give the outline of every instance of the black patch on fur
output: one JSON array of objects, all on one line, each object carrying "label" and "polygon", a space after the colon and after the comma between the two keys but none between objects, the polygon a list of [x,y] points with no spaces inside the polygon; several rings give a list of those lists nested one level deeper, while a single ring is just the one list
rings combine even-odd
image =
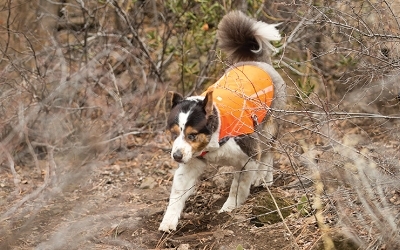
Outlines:
[{"label": "black patch on fur", "polygon": [[234,11],[224,16],[224,17],[219,24],[218,29],[217,35],[219,43],[219,47],[225,51],[230,55],[235,57],[234,61],[252,61],[256,59],[256,55],[253,51],[257,51],[261,45],[256,41],[253,27],[256,21],[246,16],[242,13],[238,11]]},{"label": "black patch on fur", "polygon": [[206,111],[204,110],[204,106],[203,102],[200,102],[194,106],[189,116],[187,121],[186,126],[190,126],[197,130],[198,132],[203,134],[210,135],[216,131],[218,127],[218,122],[217,113],[215,107],[213,110],[213,115],[210,115],[207,120],[206,115]]},{"label": "black patch on fur", "polygon": [[218,120],[218,116],[217,112],[215,108],[213,110],[213,115],[210,115],[206,120],[206,113],[204,107],[203,101],[199,100],[187,100],[185,99],[173,107],[171,111],[167,121],[167,126],[169,130],[173,125],[178,124],[179,113],[187,113],[190,111],[186,125],[186,126],[190,126],[197,130],[198,132],[203,134],[210,135],[216,131],[218,127],[219,122]]},{"label": "black patch on fur", "polygon": [[171,108],[173,108],[178,104],[184,100],[184,98],[178,93],[174,92],[170,91],[172,92],[168,92],[172,95],[171,98]]},{"label": "black patch on fur", "polygon": [[235,137],[234,139],[244,153],[245,153],[250,157],[254,159],[259,160],[261,155],[261,149],[259,143],[259,138],[257,134],[256,133],[252,133],[252,134],[240,136]]},{"label": "black patch on fur", "polygon": [[186,125],[191,127],[198,131],[200,133],[206,134],[207,135],[211,134],[206,125],[207,125],[206,114],[202,105],[196,105],[192,110],[188,117],[188,119]]},{"label": "black patch on fur", "polygon": [[199,102],[195,100],[186,100],[184,99],[177,103],[172,108],[170,112],[169,116],[167,120],[167,128],[170,129],[173,125],[178,124],[179,120],[178,122],[179,114],[182,113],[186,113],[194,106]]}]

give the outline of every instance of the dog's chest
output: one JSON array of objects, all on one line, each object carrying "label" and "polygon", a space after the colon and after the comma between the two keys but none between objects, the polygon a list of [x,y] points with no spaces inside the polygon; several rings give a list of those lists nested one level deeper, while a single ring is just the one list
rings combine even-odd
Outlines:
[{"label": "dog's chest", "polygon": [[209,163],[223,165],[228,165],[237,166],[243,164],[243,162],[247,161],[248,157],[239,146],[232,137],[226,143],[219,148],[213,151],[210,151],[205,154],[204,157]]}]

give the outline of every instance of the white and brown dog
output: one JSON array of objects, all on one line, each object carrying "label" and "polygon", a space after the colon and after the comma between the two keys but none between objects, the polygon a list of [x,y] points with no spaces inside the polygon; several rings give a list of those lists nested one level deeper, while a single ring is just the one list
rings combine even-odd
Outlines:
[{"label": "white and brown dog", "polygon": [[180,95],[172,92],[172,108],[167,123],[168,129],[173,141],[171,156],[180,165],[175,173],[168,207],[158,230],[168,232],[175,230],[186,200],[193,193],[197,179],[203,172],[208,162],[223,165],[234,166],[236,170],[228,198],[219,212],[228,212],[241,205],[246,199],[249,194],[251,185],[259,186],[264,184],[271,185],[273,180],[273,153],[272,146],[278,132],[277,122],[274,118],[274,111],[284,109],[286,104],[286,86],[283,79],[271,65],[270,53],[274,48],[269,41],[279,41],[281,38],[276,26],[251,19],[241,12],[233,11],[224,16],[218,27],[217,36],[221,50],[227,53],[234,64],[224,74],[215,84],[208,88],[203,95],[184,98]]}]

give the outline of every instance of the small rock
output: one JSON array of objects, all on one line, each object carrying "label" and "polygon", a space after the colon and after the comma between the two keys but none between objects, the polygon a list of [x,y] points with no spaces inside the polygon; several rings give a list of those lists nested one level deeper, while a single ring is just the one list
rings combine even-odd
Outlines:
[{"label": "small rock", "polygon": [[347,146],[351,147],[355,146],[359,144],[365,144],[367,140],[366,137],[363,136],[359,134],[345,134],[343,138],[343,144]]},{"label": "small rock", "polygon": [[176,249],[179,250],[189,250],[190,245],[188,244],[182,244]]},{"label": "small rock", "polygon": [[168,168],[172,168],[172,167],[169,161],[164,161],[163,163],[163,167]]},{"label": "small rock", "polygon": [[137,168],[134,168],[132,171],[132,172],[134,175],[138,175],[138,176],[143,174],[141,170]]},{"label": "small rock", "polygon": [[154,178],[150,176],[149,177],[145,177],[142,182],[140,186],[141,189],[153,189],[157,184]]},{"label": "small rock", "polygon": [[217,239],[221,239],[227,236],[234,236],[234,232],[230,230],[216,230],[213,234],[213,236]]},{"label": "small rock", "polygon": [[318,163],[320,157],[323,152],[318,150],[310,150],[304,153],[299,157],[300,163],[303,166],[312,167],[317,163]]},{"label": "small rock", "polygon": [[121,169],[120,165],[114,164],[116,165],[112,165],[111,167],[114,171],[118,173]]},{"label": "small rock", "polygon": [[223,197],[222,196],[221,194],[213,194],[212,197],[213,200],[217,200]]}]

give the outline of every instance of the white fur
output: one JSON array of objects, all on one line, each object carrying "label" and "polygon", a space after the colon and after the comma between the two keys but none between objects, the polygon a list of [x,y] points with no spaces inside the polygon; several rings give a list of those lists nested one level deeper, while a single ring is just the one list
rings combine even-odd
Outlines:
[{"label": "white fur", "polygon": [[181,151],[183,155],[182,162],[187,162],[192,158],[193,154],[192,149],[189,143],[185,140],[183,131],[180,134],[174,142],[172,148],[171,154],[172,158],[174,158],[173,156],[176,151]]},{"label": "white fur", "polygon": [[269,24],[259,21],[255,23],[254,23],[253,27],[255,31],[255,36],[261,38],[263,39],[261,40],[272,41],[279,41],[281,40],[281,36],[278,29],[276,27],[280,25],[281,24]]},{"label": "white fur", "polygon": [[187,122],[189,114],[190,116],[191,111],[190,109],[188,113],[180,113],[178,117],[178,125],[181,131],[182,133],[183,131],[183,130]]},{"label": "white fur", "polygon": [[[272,178],[272,163],[264,164],[257,162],[249,158],[240,148],[232,137],[223,146],[216,150],[209,151],[204,157],[208,162],[223,165],[230,165],[235,167],[234,178],[230,190],[229,196],[219,212],[229,212],[243,203],[247,198],[249,194],[251,184],[263,182],[265,176],[269,175]],[[195,158],[191,158],[188,162],[180,163],[178,168],[175,173],[168,207],[159,228],[160,231],[170,232],[172,230],[176,230],[177,224],[186,201],[190,195],[194,192],[196,182],[198,178],[203,172],[206,165],[206,161]],[[266,177],[270,182],[272,185],[272,179]],[[258,169],[264,172],[259,174]],[[272,158],[267,157],[269,162]]]},{"label": "white fur", "polygon": [[281,40],[281,36],[278,29],[275,27],[281,24],[269,24],[259,21],[254,23],[253,27],[254,27],[255,34],[254,34],[257,41],[260,45],[260,48],[257,50],[251,50],[255,53],[259,53],[262,49],[265,43],[268,47],[270,49],[276,53],[277,49],[269,43],[271,42],[269,41],[279,41]]},{"label": "white fur", "polygon": [[189,96],[191,97],[186,97],[186,100],[195,100],[200,101],[204,100],[205,97],[203,96]]},{"label": "white fur", "polygon": [[[172,159],[174,154],[176,151],[181,151],[183,155],[182,162],[184,163],[188,162],[191,158],[199,156],[202,152],[193,152],[191,146],[185,139],[184,131],[185,125],[190,114],[191,110],[186,113],[180,113],[178,116],[178,125],[180,129],[180,133],[173,143],[171,154]],[[219,147],[219,140],[220,124],[219,120],[219,126],[216,132],[212,134],[210,141],[204,151],[216,151]],[[193,96],[186,99],[189,100],[200,100],[205,99],[201,96]]]},{"label": "white fur", "polygon": [[261,161],[258,167],[258,171],[254,179],[252,184],[255,186],[267,186],[272,185],[273,181],[273,159],[274,155],[273,152],[267,152],[262,155],[261,160]]},{"label": "white fur", "polygon": [[205,159],[212,163],[223,165],[234,166],[235,168],[234,178],[231,185],[229,196],[219,212],[229,212],[235,208],[241,205],[246,199],[249,194],[250,188],[256,173],[259,164],[255,161],[250,159],[241,149],[232,137],[218,150],[209,153],[205,155]]},{"label": "white fur", "polygon": [[198,178],[204,170],[206,163],[203,161],[196,158],[192,158],[190,162],[179,164],[179,166],[175,173],[168,206],[166,212],[162,221],[159,227],[160,231],[170,232],[172,230],[176,230],[177,224],[186,201],[190,195],[194,192],[196,182]]},{"label": "white fur", "polygon": [[185,140],[184,129],[186,123],[189,115],[190,115],[190,111],[187,113],[180,113],[178,117],[178,125],[180,129],[180,133],[173,143],[171,154],[172,159],[173,158],[174,153],[178,151],[181,151],[183,155],[183,159],[182,160],[184,163],[189,161],[193,156],[192,148],[189,143]]}]

